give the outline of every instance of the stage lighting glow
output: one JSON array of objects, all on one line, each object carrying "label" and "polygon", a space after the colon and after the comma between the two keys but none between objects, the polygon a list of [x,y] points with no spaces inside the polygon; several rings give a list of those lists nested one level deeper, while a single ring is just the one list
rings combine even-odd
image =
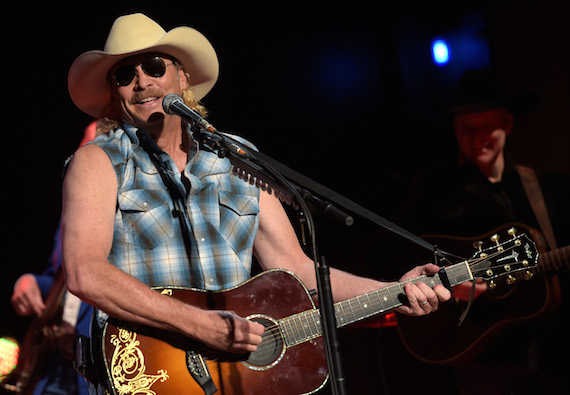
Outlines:
[{"label": "stage lighting glow", "polygon": [[434,61],[437,65],[444,65],[448,63],[450,59],[450,52],[447,43],[443,40],[435,40],[432,44],[432,53]]},{"label": "stage lighting glow", "polygon": [[0,381],[13,370],[16,366],[18,362],[19,352],[19,348],[18,344],[15,340],[8,338],[0,338]]}]

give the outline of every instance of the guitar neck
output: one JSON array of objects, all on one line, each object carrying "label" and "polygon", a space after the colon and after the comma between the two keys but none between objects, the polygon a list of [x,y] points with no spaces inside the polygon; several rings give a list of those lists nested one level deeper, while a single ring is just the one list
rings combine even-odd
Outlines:
[{"label": "guitar neck", "polygon": [[536,269],[536,273],[545,273],[552,272],[556,271],[565,265],[570,268],[570,246],[566,246],[561,248],[544,253],[539,255],[539,264]]},{"label": "guitar neck", "polygon": [[[386,312],[403,304],[405,284],[423,282],[432,288],[443,284],[440,275],[430,276],[423,275],[406,281],[396,283],[386,287],[339,302],[334,304],[337,327],[342,327],[373,316]],[[304,342],[322,335],[319,310],[313,309],[282,319],[279,323],[287,346],[293,346]],[[473,279],[468,262],[466,261],[444,268],[450,284],[454,286]]]}]

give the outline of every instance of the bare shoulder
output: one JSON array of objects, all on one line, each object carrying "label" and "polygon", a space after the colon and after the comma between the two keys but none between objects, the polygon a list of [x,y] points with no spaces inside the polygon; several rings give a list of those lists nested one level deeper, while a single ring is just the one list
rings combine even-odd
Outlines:
[{"label": "bare shoulder", "polygon": [[102,199],[114,202],[117,189],[117,178],[111,161],[105,152],[99,147],[95,145],[85,145],[77,150],[70,162],[65,176],[64,185],[64,202],[69,202],[78,199],[85,203],[102,203]]},{"label": "bare shoulder", "polygon": [[105,180],[111,182],[116,180],[112,164],[107,154],[99,147],[95,145],[89,144],[79,148],[74,154],[68,166],[65,179],[67,184],[78,181],[91,182],[101,182]]},{"label": "bare shoulder", "polygon": [[79,148],[73,155],[69,164],[69,168],[79,168],[83,169],[85,166],[85,170],[99,168],[108,165],[110,166],[111,164],[110,160],[106,153],[101,148],[96,145],[91,144],[87,144]]}]

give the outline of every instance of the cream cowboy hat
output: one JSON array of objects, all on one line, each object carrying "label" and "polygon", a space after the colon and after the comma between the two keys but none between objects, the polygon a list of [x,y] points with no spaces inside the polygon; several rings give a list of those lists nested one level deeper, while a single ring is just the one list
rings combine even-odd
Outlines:
[{"label": "cream cowboy hat", "polygon": [[68,87],[71,98],[77,107],[86,113],[98,119],[101,111],[111,98],[111,88],[108,78],[108,73],[112,66],[122,59],[136,54],[153,52],[166,54],[174,57],[182,64],[184,69],[190,76],[190,86],[197,101],[202,99],[213,87],[218,77],[219,68],[218,59],[214,49],[210,43],[203,35],[193,28],[182,26],[166,32],[159,24],[142,14],[138,13],[120,17],[116,19],[109,33],[103,51],[95,50],[84,53],[75,60],[70,69],[68,77]]}]

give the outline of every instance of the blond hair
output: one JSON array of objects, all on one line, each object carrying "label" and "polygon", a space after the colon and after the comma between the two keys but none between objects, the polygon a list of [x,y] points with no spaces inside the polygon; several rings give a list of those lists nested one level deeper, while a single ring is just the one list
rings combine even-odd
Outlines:
[{"label": "blond hair", "polygon": [[[114,94],[101,112],[101,115],[97,122],[96,131],[97,136],[107,133],[111,130],[118,128],[122,124],[119,108],[115,101],[115,97]],[[186,89],[182,91],[181,97],[186,105],[199,113],[203,117],[207,117],[207,110],[200,102],[196,100],[192,91],[191,92],[190,84]],[[187,72],[183,72],[189,83],[190,80],[190,76]],[[182,68],[180,64],[175,60],[176,67]]]}]

